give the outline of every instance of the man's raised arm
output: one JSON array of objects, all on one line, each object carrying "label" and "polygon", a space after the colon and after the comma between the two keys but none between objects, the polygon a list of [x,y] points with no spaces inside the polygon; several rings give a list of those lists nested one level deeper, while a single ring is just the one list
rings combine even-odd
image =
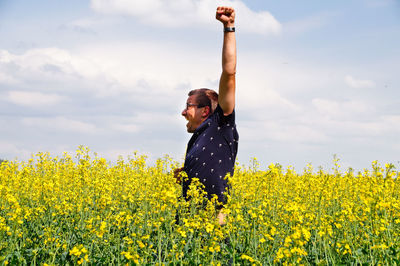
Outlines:
[{"label": "man's raised arm", "polygon": [[222,54],[222,72],[219,85],[219,93],[218,102],[222,109],[225,115],[229,115],[233,112],[235,105],[235,85],[236,63],[236,44],[234,28],[235,26],[235,12],[233,8],[229,7],[218,7],[216,13],[216,19],[222,22],[224,27],[224,34]]}]

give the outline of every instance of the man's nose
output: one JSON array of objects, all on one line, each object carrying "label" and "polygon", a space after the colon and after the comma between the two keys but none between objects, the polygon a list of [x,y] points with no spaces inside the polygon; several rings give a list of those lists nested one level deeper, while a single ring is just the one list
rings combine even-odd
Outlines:
[{"label": "man's nose", "polygon": [[181,114],[183,116],[187,115],[186,114],[187,109],[186,108],[184,109],[183,110]]}]

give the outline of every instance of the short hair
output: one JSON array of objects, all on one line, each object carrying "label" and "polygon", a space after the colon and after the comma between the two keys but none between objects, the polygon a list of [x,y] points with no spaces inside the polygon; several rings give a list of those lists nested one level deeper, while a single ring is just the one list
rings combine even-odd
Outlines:
[{"label": "short hair", "polygon": [[195,95],[196,97],[197,104],[203,106],[209,106],[211,110],[211,113],[214,112],[217,106],[218,102],[218,93],[213,90],[205,88],[202,88],[198,89],[192,90],[188,93],[188,97],[189,96]]}]

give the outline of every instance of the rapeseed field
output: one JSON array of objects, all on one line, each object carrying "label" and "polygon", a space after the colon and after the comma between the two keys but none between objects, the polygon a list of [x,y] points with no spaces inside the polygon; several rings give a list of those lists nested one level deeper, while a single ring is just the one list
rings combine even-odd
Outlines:
[{"label": "rapeseed field", "polygon": [[190,193],[191,200],[186,202],[180,198],[182,188],[174,181],[172,169],[181,166],[167,156],[157,161],[154,166],[146,165],[146,156],[134,154],[132,158],[120,159],[112,164],[90,152],[88,148],[80,147],[74,156],[65,153],[62,157],[52,157],[47,153],[39,153],[27,161],[3,162],[0,167],[0,262],[4,265],[75,265],[124,264],[193,265],[268,265],[272,264],[291,265],[380,264],[400,264],[400,196],[399,173],[391,163],[383,167],[376,162],[372,163],[371,169],[356,173],[350,169],[342,173],[336,159],[333,169],[329,172],[307,166],[302,173],[297,173],[290,167],[284,169],[279,165],[271,164],[267,170],[261,170],[255,159],[250,166],[237,166],[234,176],[228,177],[231,188],[228,203],[223,212],[228,214],[226,226],[218,225],[213,202],[206,201],[200,183],[193,182]]}]

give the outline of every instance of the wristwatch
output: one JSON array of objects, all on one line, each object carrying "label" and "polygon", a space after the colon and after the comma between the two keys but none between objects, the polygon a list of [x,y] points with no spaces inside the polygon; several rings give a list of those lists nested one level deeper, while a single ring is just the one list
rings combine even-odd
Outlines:
[{"label": "wristwatch", "polygon": [[235,27],[224,27],[224,32],[235,32]]}]

